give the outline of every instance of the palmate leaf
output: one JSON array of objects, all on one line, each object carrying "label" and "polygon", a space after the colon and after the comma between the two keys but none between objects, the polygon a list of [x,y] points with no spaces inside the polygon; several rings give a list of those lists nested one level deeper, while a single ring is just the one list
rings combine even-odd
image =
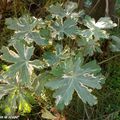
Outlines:
[{"label": "palmate leaf", "polygon": [[58,39],[61,40],[59,39],[63,39],[64,35],[64,34],[68,37],[70,37],[76,34],[78,30],[77,23],[77,21],[73,19],[69,18],[67,18],[62,25],[60,22],[55,22],[52,27],[53,27],[54,32],[55,30],[56,35],[58,35]]},{"label": "palmate leaf", "polygon": [[101,29],[110,29],[116,27],[117,25],[115,22],[114,24],[110,17],[101,17],[97,22],[95,25],[97,27]]},{"label": "palmate leaf", "polygon": [[95,36],[95,38],[99,40],[101,38],[105,39],[108,38],[108,35],[105,30],[102,29],[108,29],[116,27],[117,25],[114,23],[112,21],[109,17],[104,17],[100,18],[96,23],[95,20],[95,19],[88,16],[86,16],[83,22],[85,23],[83,24],[89,28],[90,29],[83,30],[82,34],[84,37],[88,37],[92,38],[90,37]]},{"label": "palmate leaf", "polygon": [[98,27],[100,29],[110,29],[115,27],[118,25],[116,23],[112,23],[114,22],[108,17],[102,17],[96,22],[95,23],[95,19],[90,17],[91,16],[86,16],[84,22],[87,27],[93,29],[91,28]]},{"label": "palmate leaf", "polygon": [[74,13],[74,10],[78,8],[78,6],[76,2],[70,2],[70,1],[66,3],[65,7],[66,15],[69,15]]},{"label": "palmate leaf", "polygon": [[44,27],[44,21],[43,23],[42,19],[37,19],[33,17],[27,16],[29,15],[25,15],[21,17],[18,20],[13,18],[7,18],[6,20],[6,24],[9,29],[14,30],[15,30],[15,32],[14,37],[13,35],[11,39],[13,43],[13,45],[16,41],[20,40],[18,41],[22,40],[26,40],[26,42],[29,42],[34,41],[38,44],[41,45],[45,45],[49,42],[43,37],[41,37],[40,33],[38,31],[34,31],[35,27],[37,26],[45,28]]},{"label": "palmate leaf", "polygon": [[62,18],[70,16],[70,17],[74,15],[72,14],[76,14],[79,15],[77,13],[73,12],[78,6],[75,2],[68,2],[65,4],[65,8],[61,7],[63,6],[58,3],[55,5],[51,5],[48,10],[49,12],[53,14],[53,18],[55,16],[59,17],[58,16]]},{"label": "palmate leaf", "polygon": [[[21,41],[18,41],[14,46],[14,47],[16,51],[16,52],[13,51],[6,47],[4,47],[2,48],[3,56],[2,54],[2,59],[10,63],[14,63],[11,65],[10,64],[8,71],[6,71],[6,75],[10,77],[12,77],[16,75],[16,73],[18,73],[20,78],[21,78],[22,81],[20,81],[24,84],[26,84],[30,83],[30,76],[32,73],[33,67],[39,67],[40,65],[40,63],[38,59],[36,62],[36,59],[34,63],[34,61],[30,61],[30,59],[33,53],[34,49],[33,45],[32,47],[25,46]],[[36,64],[37,62],[37,66]]]},{"label": "palmate leaf", "polygon": [[7,18],[6,20],[6,24],[9,29],[17,31],[27,32],[32,31],[35,26],[36,26],[38,22],[36,18],[28,16],[29,15],[25,15],[21,17],[17,20],[18,19]]},{"label": "palmate leaf", "polygon": [[60,4],[57,3],[56,5],[51,5],[48,10],[50,12],[54,15],[55,13],[56,16],[65,17],[66,13],[65,15],[65,11]]},{"label": "palmate leaf", "polygon": [[[62,67],[63,71],[62,73],[61,71],[61,77],[58,77],[57,80],[52,81],[47,83],[46,86],[47,87],[52,88],[50,89],[55,90],[55,93],[52,95],[56,98],[56,102],[57,106],[62,107],[64,106],[62,105],[68,105],[70,102],[72,98],[73,93],[76,91],[78,95],[84,103],[87,103],[91,105],[91,106],[97,103],[97,100],[95,96],[91,94],[92,89],[101,89],[101,79],[104,78],[100,75],[95,75],[98,74],[100,72],[100,68],[96,63],[95,61],[90,62],[84,65],[82,65],[82,60],[81,58],[77,58],[74,62],[72,59],[67,60],[59,65],[59,67]],[[56,71],[58,68],[57,66]],[[55,69],[54,70],[55,72]]]}]

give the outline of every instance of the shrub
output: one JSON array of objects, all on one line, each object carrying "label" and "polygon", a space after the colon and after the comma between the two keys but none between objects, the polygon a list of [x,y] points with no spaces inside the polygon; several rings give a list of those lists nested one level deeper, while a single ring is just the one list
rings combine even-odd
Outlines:
[{"label": "shrub", "polygon": [[[76,12],[77,7],[76,3],[69,2],[63,6],[59,4],[51,5],[48,9],[48,14],[45,18],[41,18],[37,19],[28,15],[24,15],[18,19],[14,18],[6,18],[6,24],[9,29],[14,30],[14,34],[11,38],[9,45],[7,47],[3,46],[1,50],[2,54],[1,59],[9,63],[7,70],[2,72],[0,79],[1,82],[0,87],[0,99],[4,99],[6,101],[4,106],[1,107],[4,109],[5,114],[11,115],[17,113],[21,114],[28,113],[31,111],[32,104],[34,104],[36,96],[47,100],[45,93],[46,90],[53,90],[53,98],[56,98],[55,103],[58,109],[63,110],[65,105],[66,107],[72,99],[73,93],[76,92],[79,97],[83,102],[92,106],[97,103],[97,98],[91,93],[95,89],[101,89],[103,83],[105,78],[101,73],[101,69],[99,65],[96,60],[92,60],[86,63],[86,57],[88,58],[96,53],[103,53],[101,48],[102,42],[110,38],[110,34],[108,33],[108,29],[112,29],[117,25],[108,17],[104,17],[100,18],[97,22],[92,18],[81,11]],[[113,36],[112,35],[113,41],[109,42],[111,47],[115,51],[120,51],[118,44],[119,40],[116,41],[117,37]]]}]

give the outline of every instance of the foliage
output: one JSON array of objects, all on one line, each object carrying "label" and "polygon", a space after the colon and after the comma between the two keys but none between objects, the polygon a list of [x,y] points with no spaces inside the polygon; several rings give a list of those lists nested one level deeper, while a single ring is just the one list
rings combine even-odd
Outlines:
[{"label": "foliage", "polygon": [[[93,61],[88,63],[83,66],[82,67],[82,62],[83,62],[81,58],[77,58],[76,60],[68,59],[54,68],[53,67],[52,73],[59,78],[56,80],[52,82],[48,82],[46,85],[48,87],[52,88],[54,90],[56,89],[55,93],[53,95],[56,99],[56,103],[59,107],[59,104],[61,109],[62,105],[63,104],[67,105],[69,104],[73,94],[75,90],[76,91],[78,95],[82,100],[84,103],[88,103],[87,102],[91,105],[97,104],[96,103],[96,97],[90,94],[91,90],[91,89],[88,88],[95,88],[100,89],[101,87],[100,83],[102,78],[101,76],[95,76],[92,74],[90,73],[99,72],[100,69],[98,65]],[[62,71],[59,74],[60,77],[57,76],[56,71],[59,71],[57,70]]]},{"label": "foliage", "polygon": [[33,67],[33,66],[35,67],[39,67],[39,61],[35,60],[33,61],[29,61],[33,53],[34,48],[32,46],[30,47],[27,46],[26,48],[25,46],[22,42],[18,42],[18,40],[15,45],[14,43],[14,47],[16,51],[19,54],[17,54],[13,51],[6,47],[3,47],[2,52],[6,54],[3,54],[2,59],[10,63],[15,63],[11,65],[10,65],[8,70],[5,74],[9,77],[12,77],[16,75],[16,73],[18,73],[20,77],[21,81],[22,79],[21,83],[24,84],[29,84],[30,82],[30,77],[32,73]]},{"label": "foliage", "polygon": [[[65,105],[69,105],[73,95],[74,91],[75,91],[80,99],[85,103],[87,103],[92,106],[97,103],[97,98],[92,94],[92,90],[97,89],[101,89],[101,86],[104,82],[104,76],[99,72],[101,71],[100,67],[95,60],[86,63],[85,57],[88,56],[88,57],[92,56],[97,52],[102,52],[101,45],[103,40],[109,39],[110,36],[106,30],[116,27],[116,23],[115,25],[109,17],[100,18],[96,23],[92,17],[88,16],[82,11],[76,12],[77,7],[76,3],[69,2],[63,6],[58,3],[54,5],[51,5],[48,9],[49,14],[44,18],[37,19],[28,15],[25,15],[19,18],[20,19],[10,18],[6,19],[6,24],[9,29],[14,30],[14,35],[12,36],[8,47],[3,47],[1,51],[3,54],[0,58],[8,63],[8,70],[2,72],[1,82],[0,87],[0,98],[5,100],[9,103],[4,106],[6,114],[13,114],[17,111],[21,114],[23,114],[31,111],[30,99],[26,99],[27,93],[31,92],[31,98],[38,97],[42,97],[42,92],[48,89],[54,90],[53,97],[56,98],[56,104],[59,109],[63,109]],[[43,49],[43,53],[36,59],[34,56],[34,52],[35,50],[34,45],[38,45],[39,47]],[[112,47],[114,44],[114,51],[116,51],[117,47],[114,43],[111,42]],[[53,49],[48,49],[51,45]],[[37,75],[36,70],[38,70],[38,74]]]},{"label": "foliage", "polygon": [[111,51],[118,52],[120,51],[120,45],[119,47],[120,42],[120,38],[116,36],[111,36],[112,40],[110,44],[110,48],[113,50]]}]

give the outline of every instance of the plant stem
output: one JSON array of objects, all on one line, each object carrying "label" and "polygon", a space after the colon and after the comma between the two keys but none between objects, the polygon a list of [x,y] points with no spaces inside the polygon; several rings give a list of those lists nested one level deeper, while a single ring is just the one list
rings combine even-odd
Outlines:
[{"label": "plant stem", "polygon": [[84,109],[88,120],[90,120],[90,117],[89,117],[87,109],[85,103],[84,105]]},{"label": "plant stem", "polygon": [[116,55],[111,57],[105,60],[102,60],[104,61],[97,63],[100,65],[110,60],[119,56],[120,56],[120,54],[118,54]]}]

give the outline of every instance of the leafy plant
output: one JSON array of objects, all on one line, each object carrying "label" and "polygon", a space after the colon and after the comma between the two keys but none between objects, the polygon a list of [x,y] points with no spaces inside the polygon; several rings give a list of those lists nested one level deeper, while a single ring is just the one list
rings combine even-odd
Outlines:
[{"label": "leafy plant", "polygon": [[[74,91],[78,94],[79,98],[85,103],[87,103],[92,106],[97,103],[97,99],[91,92],[95,89],[101,89],[101,85],[103,81],[104,76],[100,72],[100,67],[95,60],[86,63],[84,57],[87,56],[92,56],[96,52],[101,52],[101,40],[104,39],[104,40],[109,38],[109,34],[107,33],[107,29],[110,29],[116,26],[110,18],[106,17],[100,18],[97,22],[92,18],[86,15],[82,11],[76,12],[77,4],[69,2],[64,6],[59,4],[53,5],[48,8],[49,14],[43,19],[41,18],[39,19],[26,15],[23,16],[18,19],[10,18],[6,19],[6,23],[9,29],[15,30],[8,47],[3,47],[1,51],[2,51],[3,55],[2,54],[1,59],[9,63],[7,71],[2,72],[3,79],[1,81],[4,83],[4,80],[9,79],[13,82],[6,81],[5,85],[1,83],[0,91],[2,91],[0,95],[2,99],[6,95],[8,95],[6,99],[8,98],[10,102],[14,99],[13,103],[16,105],[8,104],[15,107],[14,113],[18,108],[18,111],[23,113],[30,112],[31,109],[30,104],[25,98],[26,94],[24,94],[24,91],[31,92],[31,95],[34,99],[33,95],[41,97],[41,93],[48,88],[56,91],[53,93],[53,97],[56,98],[56,104],[58,108],[63,109],[64,105],[68,105],[72,98]],[[37,45],[43,50],[41,55],[36,58],[34,56],[35,45]],[[8,86],[13,86],[12,88],[12,92],[13,93],[9,92]],[[51,45],[53,49],[48,49]],[[12,107],[8,110],[12,111]],[[39,73],[36,72],[37,69]],[[15,82],[15,85],[12,83]]]}]

